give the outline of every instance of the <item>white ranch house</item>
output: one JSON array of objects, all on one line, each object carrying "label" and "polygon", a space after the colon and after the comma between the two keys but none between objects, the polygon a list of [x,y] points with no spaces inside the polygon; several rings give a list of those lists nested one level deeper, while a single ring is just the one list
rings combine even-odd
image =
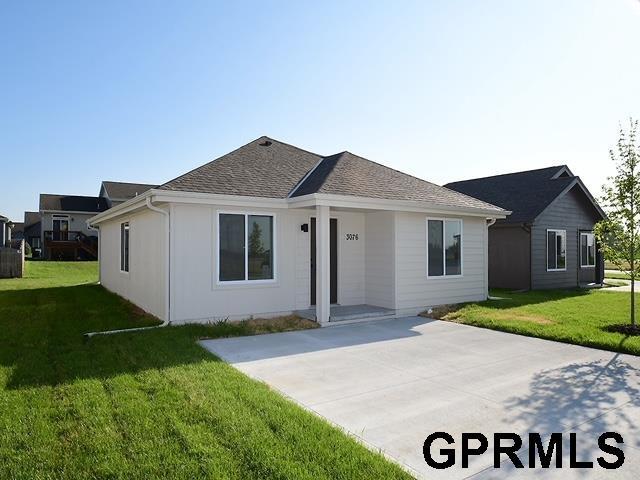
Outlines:
[{"label": "white ranch house", "polygon": [[501,208],[405,174],[346,152],[324,157],[266,137],[262,137],[207,164],[91,218],[88,222],[99,230],[100,281],[102,285],[163,320],[178,323],[276,316],[293,312],[316,319],[321,324],[365,316],[395,316],[413,314],[435,305],[482,300],[488,296],[488,225],[510,213]]}]

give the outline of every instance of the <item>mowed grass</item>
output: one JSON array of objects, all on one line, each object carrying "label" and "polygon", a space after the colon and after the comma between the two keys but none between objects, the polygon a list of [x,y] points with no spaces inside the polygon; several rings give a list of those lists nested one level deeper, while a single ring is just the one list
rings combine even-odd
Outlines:
[{"label": "mowed grass", "polygon": [[259,479],[409,478],[405,472],[313,414],[307,412],[259,382],[253,381],[199,347],[197,338],[249,334],[252,325],[185,326],[99,337],[84,341],[83,332],[154,324],[156,319],[136,313],[132,306],[96,284],[96,264],[29,262],[27,278],[17,281],[0,279],[0,478],[34,479],[65,478],[72,479],[95,478],[132,479],[166,478]]},{"label": "mowed grass", "polygon": [[615,279],[630,280],[630,276],[628,273],[621,271],[606,271],[605,274],[606,279]]},{"label": "mowed grass", "polygon": [[4,279],[0,279],[0,291],[36,289],[55,287],[74,286],[85,284],[96,283],[98,278],[98,262],[94,261],[82,262],[61,262],[43,261],[35,260],[31,261],[27,260],[25,264],[25,274],[23,278]]},{"label": "mowed grass", "polygon": [[608,326],[629,323],[630,294],[623,292],[608,292],[596,290],[558,290],[556,291],[536,291],[521,293],[495,291],[491,293],[500,299],[464,305],[434,312],[437,316],[446,320],[487,328],[619,352],[640,355],[640,337],[608,331]]}]

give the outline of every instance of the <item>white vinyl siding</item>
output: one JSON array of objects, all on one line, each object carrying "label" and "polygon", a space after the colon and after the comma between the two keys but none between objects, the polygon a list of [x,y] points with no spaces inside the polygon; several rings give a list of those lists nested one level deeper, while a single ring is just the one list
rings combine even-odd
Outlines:
[{"label": "white vinyl siding", "polygon": [[486,221],[481,218],[466,217],[462,219],[464,240],[462,244],[462,254],[464,265],[464,276],[456,276],[432,278],[427,277],[427,237],[425,233],[425,214],[398,212],[396,224],[396,275],[397,309],[406,309],[460,302],[484,300],[486,296]]},{"label": "white vinyl siding", "polygon": [[118,294],[137,305],[144,310],[163,320],[166,320],[166,255],[166,222],[162,214],[148,210],[144,210],[125,219],[134,233],[129,237],[129,274],[123,274],[120,269],[121,219],[105,222],[100,225],[100,282],[105,288]]},{"label": "white vinyl siding", "polygon": [[372,305],[393,309],[396,308],[395,289],[395,212],[373,212],[366,214],[365,243],[365,275],[366,303]]}]

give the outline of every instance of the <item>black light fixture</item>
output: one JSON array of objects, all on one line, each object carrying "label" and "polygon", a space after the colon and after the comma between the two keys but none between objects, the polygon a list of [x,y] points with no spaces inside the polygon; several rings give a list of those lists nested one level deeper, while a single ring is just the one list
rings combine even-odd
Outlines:
[{"label": "black light fixture", "polygon": [[309,227],[308,223],[305,223],[301,225],[301,231],[306,233],[307,231],[308,233]]}]

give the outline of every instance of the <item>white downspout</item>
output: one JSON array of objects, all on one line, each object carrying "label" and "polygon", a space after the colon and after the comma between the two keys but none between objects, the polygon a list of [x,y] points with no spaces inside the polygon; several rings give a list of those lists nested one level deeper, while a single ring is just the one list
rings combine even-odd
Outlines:
[{"label": "white downspout", "polygon": [[84,336],[88,339],[97,335],[106,335],[127,332],[131,332],[148,330],[166,327],[170,324],[171,317],[170,302],[170,223],[169,212],[155,206],[151,203],[151,196],[146,198],[146,206],[151,210],[161,214],[166,218],[166,244],[165,248],[166,266],[166,294],[165,303],[166,319],[159,325],[154,326],[123,329],[85,333]]},{"label": "white downspout", "polygon": [[488,276],[489,264],[489,228],[496,223],[497,219],[493,218],[487,219],[486,228],[486,233],[485,254],[486,262],[485,277],[486,295],[486,299],[490,299],[489,290]]}]

